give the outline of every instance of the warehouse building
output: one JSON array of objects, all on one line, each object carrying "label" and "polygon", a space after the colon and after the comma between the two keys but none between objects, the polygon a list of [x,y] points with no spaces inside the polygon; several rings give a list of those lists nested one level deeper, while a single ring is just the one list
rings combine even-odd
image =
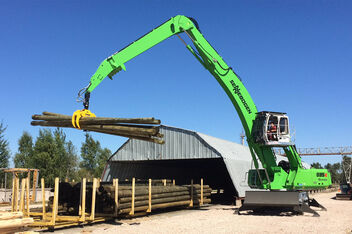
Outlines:
[{"label": "warehouse building", "polygon": [[133,177],[140,179],[175,179],[177,184],[190,184],[190,180],[193,179],[194,183],[198,183],[202,177],[205,184],[209,184],[214,189],[223,190],[227,193],[235,196],[244,197],[246,190],[250,190],[247,184],[247,173],[250,168],[253,168],[251,156],[248,147],[232,142],[206,135],[198,132],[167,126],[161,126],[160,133],[164,134],[165,144],[161,145],[149,142],[132,139],[127,140],[109,159],[102,176],[102,181],[112,181],[113,178],[119,178],[120,180],[129,179]]}]

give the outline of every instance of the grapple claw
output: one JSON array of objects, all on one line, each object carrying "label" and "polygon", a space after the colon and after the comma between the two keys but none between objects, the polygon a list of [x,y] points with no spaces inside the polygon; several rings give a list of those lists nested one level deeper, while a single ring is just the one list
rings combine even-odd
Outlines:
[{"label": "grapple claw", "polygon": [[72,124],[74,128],[82,129],[81,128],[79,122],[82,117],[96,117],[96,115],[88,110],[89,109],[85,109],[81,110],[78,110],[73,113],[72,118]]}]

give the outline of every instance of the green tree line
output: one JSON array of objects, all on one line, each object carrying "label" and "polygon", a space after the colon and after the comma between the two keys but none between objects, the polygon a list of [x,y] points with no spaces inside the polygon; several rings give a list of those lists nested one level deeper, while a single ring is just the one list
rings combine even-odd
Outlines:
[{"label": "green tree line", "polygon": [[[94,139],[89,133],[85,133],[85,139],[80,148],[80,155],[71,141],[66,138],[66,135],[62,129],[56,128],[55,130],[47,129],[40,129],[37,137],[35,140],[28,132],[24,132],[18,141],[18,149],[13,158],[14,167],[19,168],[34,168],[40,170],[40,177],[45,178],[46,184],[51,187],[54,183],[54,178],[58,176],[61,180],[70,179],[79,180],[84,177],[88,178],[99,177],[101,176],[107,161],[111,155],[111,151],[106,148],[102,148],[100,142]],[[9,144],[5,137],[6,128],[1,122],[0,127],[0,167],[5,168],[9,166],[10,153]]]}]

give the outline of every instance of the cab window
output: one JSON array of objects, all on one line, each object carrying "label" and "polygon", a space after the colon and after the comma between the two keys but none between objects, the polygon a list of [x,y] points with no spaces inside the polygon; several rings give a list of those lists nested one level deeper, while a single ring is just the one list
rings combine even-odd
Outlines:
[{"label": "cab window", "polygon": [[288,134],[288,119],[286,118],[280,118],[280,124],[279,122],[280,128],[280,134]]}]

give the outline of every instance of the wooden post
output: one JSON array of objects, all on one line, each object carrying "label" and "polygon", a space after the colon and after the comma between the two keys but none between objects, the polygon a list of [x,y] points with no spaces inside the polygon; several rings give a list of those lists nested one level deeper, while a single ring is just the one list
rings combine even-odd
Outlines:
[{"label": "wooden post", "polygon": [[12,189],[11,204],[11,212],[14,212],[15,210],[15,205],[14,207],[15,203],[15,174],[13,173]]},{"label": "wooden post", "polygon": [[200,205],[203,205],[203,178],[201,178],[201,198]]},{"label": "wooden post", "polygon": [[191,198],[190,205],[188,206],[193,207],[193,178],[191,181]]},{"label": "wooden post", "polygon": [[33,172],[33,179],[32,194],[31,201],[34,202],[36,201],[36,190],[38,179],[38,169],[35,169]]},{"label": "wooden post", "polygon": [[21,194],[20,203],[20,207],[19,211],[23,212],[23,214],[25,209],[24,206],[25,188],[26,184],[26,180],[24,177],[21,182]]},{"label": "wooden post", "polygon": [[30,214],[30,178],[29,175],[26,179],[26,183],[27,181],[26,186],[26,207],[27,209],[26,214],[29,218]]},{"label": "wooden post", "polygon": [[132,183],[132,197],[131,206],[131,210],[129,214],[132,215],[134,215],[134,210],[135,206],[134,208],[135,203],[134,205],[135,201],[135,179],[133,176]]},{"label": "wooden post", "polygon": [[166,179],[161,180],[163,181],[163,185],[166,186]]},{"label": "wooden post", "polygon": [[153,180],[149,179],[149,189],[148,187],[149,195],[149,199],[148,208],[147,212],[151,212],[152,208],[151,200],[152,198],[152,181]]},{"label": "wooden post", "polygon": [[173,179],[172,183],[173,181],[173,185],[175,185],[175,179]]},{"label": "wooden post", "polygon": [[13,188],[12,198],[13,202],[13,211],[18,211],[18,195],[19,185],[19,181],[17,173],[14,173]]},{"label": "wooden post", "polygon": [[119,187],[118,183],[118,179],[113,179],[114,186],[115,192],[115,216],[119,215],[118,214],[118,185]]},{"label": "wooden post", "polygon": [[90,220],[92,220],[93,221],[95,217],[95,208],[96,196],[96,192],[98,180],[97,178],[93,178],[92,196],[92,200],[91,213]]},{"label": "wooden post", "polygon": [[19,179],[17,173],[15,178],[16,182],[16,188],[15,195],[16,193],[15,198],[16,198],[15,203],[15,211],[18,211],[19,207],[18,203],[19,201],[19,194],[18,196],[19,190]]},{"label": "wooden post", "polygon": [[44,178],[41,178],[41,183],[42,199],[42,220],[46,220],[46,207],[45,192],[45,183]]},{"label": "wooden post", "polygon": [[5,201],[7,201],[7,174],[6,171],[4,175],[5,177],[4,181],[5,179],[5,188],[4,186],[5,190]]},{"label": "wooden post", "polygon": [[58,201],[59,185],[59,178],[55,178],[55,181],[54,196],[52,210],[52,217],[50,225],[53,226],[54,226],[56,222],[56,218],[58,209]]},{"label": "wooden post", "polygon": [[86,218],[85,216],[86,214],[85,210],[86,208],[86,180],[88,179],[84,178],[83,178],[82,182],[81,195],[81,201],[80,208],[79,212],[81,216],[80,221],[84,222]]}]

